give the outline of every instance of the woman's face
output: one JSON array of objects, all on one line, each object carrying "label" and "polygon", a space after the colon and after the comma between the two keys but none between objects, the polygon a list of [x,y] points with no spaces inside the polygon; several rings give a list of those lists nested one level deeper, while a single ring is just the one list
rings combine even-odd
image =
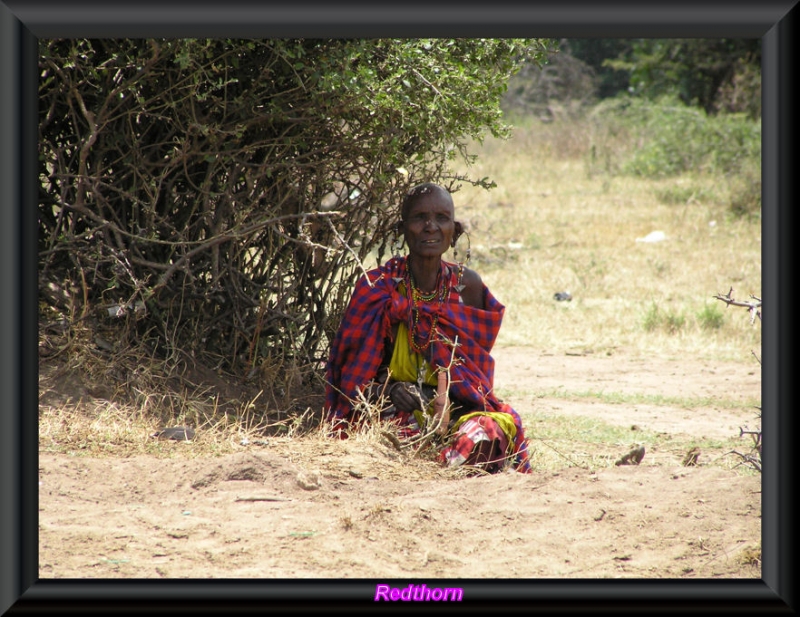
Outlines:
[{"label": "woman's face", "polygon": [[410,254],[422,257],[441,257],[451,245],[456,232],[457,224],[454,218],[454,207],[451,196],[447,192],[434,191],[418,198],[409,209],[403,224],[404,237]]}]

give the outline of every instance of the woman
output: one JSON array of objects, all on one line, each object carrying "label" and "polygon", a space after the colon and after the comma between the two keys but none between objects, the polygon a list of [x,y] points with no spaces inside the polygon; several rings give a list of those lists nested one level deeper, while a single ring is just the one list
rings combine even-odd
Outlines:
[{"label": "woman", "polygon": [[472,465],[494,474],[510,464],[518,471],[530,472],[527,444],[519,415],[511,407],[497,399],[493,391],[494,361],[490,354],[501,324],[504,308],[493,296],[476,272],[461,265],[445,262],[442,257],[464,231],[462,225],[456,221],[451,193],[437,184],[425,183],[412,188],[403,201],[398,232],[402,234],[409,250],[406,258],[395,256],[384,265],[367,273],[357,284],[332,347],[327,367],[326,409],[335,432],[346,438],[348,429],[363,420],[364,402],[380,410],[380,419],[396,424],[400,438],[413,440],[432,432],[448,435],[439,460],[450,465]]}]

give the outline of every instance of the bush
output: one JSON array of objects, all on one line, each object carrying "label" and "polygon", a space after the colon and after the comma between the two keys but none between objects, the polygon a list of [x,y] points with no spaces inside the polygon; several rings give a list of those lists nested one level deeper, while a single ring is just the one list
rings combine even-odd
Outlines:
[{"label": "bush", "polygon": [[700,108],[688,106],[675,99],[667,98],[651,101],[624,96],[602,103],[595,111],[598,117],[620,124],[628,133],[633,146],[628,157],[621,165],[621,172],[651,178],[665,178],[688,172],[712,172],[732,176],[755,166],[760,166],[761,130],[760,121],[751,120],[743,113],[709,116]]},{"label": "bush", "polygon": [[731,194],[729,207],[732,214],[736,217],[755,219],[760,218],[761,212],[762,200],[761,202],[762,185],[760,169],[750,165],[734,178],[730,188]]},{"label": "bush", "polygon": [[548,43],[538,39],[245,39],[42,39],[39,44],[39,290],[44,303],[70,316],[128,315],[125,342],[187,361],[198,359],[240,375],[251,373],[263,359],[283,357],[291,365],[319,367],[367,255],[386,253],[401,197],[412,184],[433,180],[456,190],[462,181],[488,187],[491,181],[455,176],[450,161],[471,158],[466,146],[489,134],[499,138],[509,134],[499,104],[509,78],[526,58],[535,64],[543,59]]}]

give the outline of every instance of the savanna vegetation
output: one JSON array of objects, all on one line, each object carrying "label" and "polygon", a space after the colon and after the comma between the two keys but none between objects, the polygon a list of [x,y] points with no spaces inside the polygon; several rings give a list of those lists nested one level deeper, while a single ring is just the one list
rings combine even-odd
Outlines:
[{"label": "savanna vegetation", "polygon": [[[40,42],[40,360],[43,392],[71,374],[104,389],[103,399],[118,402],[88,419],[57,402],[40,408],[44,440],[55,449],[89,443],[100,430],[112,448],[141,448],[141,427],[171,422],[218,427],[220,435],[277,426],[288,432],[320,416],[321,365],[356,276],[387,254],[400,194],[419,180],[438,180],[454,190],[458,216],[467,224],[471,263],[508,308],[498,345],[522,345],[564,353],[614,353],[623,347],[643,354],[692,355],[738,361],[760,346],[760,331],[713,299],[733,287],[738,297],[761,294],[759,50],[751,41],[365,41],[91,41],[78,39]],[[601,394],[586,391],[562,395],[588,399]],[[561,290],[571,294],[569,303],[553,300]]]},{"label": "savanna vegetation", "polygon": [[[506,179],[499,183],[504,193],[488,197],[468,190],[479,205],[479,223],[510,215],[490,205],[527,203],[539,214],[515,225],[516,231],[501,250],[524,263],[513,271],[520,285],[512,284],[508,272],[499,276],[507,287],[538,298],[546,316],[540,329],[530,324],[534,312],[522,315],[524,331],[508,341],[557,349],[611,349],[631,345],[645,353],[724,357],[752,362],[759,372],[760,325],[727,310],[717,301],[734,294],[738,305],[760,313],[761,123],[760,44],[753,40],[647,40],[562,40],[560,50],[541,71],[524,70],[512,80],[503,106],[517,128],[511,140],[516,146],[490,144],[493,150],[478,159],[488,163],[479,173]],[[746,466],[761,471],[760,401],[751,402],[756,427],[741,427],[745,451],[734,451]],[[542,304],[541,300],[558,288],[581,289],[585,305]],[[519,159],[519,152],[536,152],[536,163]],[[565,268],[565,254],[573,255]],[[564,320],[575,311],[575,320]]]}]

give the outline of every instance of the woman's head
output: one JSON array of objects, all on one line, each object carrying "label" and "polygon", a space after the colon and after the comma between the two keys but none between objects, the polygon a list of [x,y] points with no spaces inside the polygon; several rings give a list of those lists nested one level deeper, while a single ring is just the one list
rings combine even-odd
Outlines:
[{"label": "woman's head", "polygon": [[441,198],[450,202],[451,206],[454,206],[452,198],[449,192],[443,187],[437,184],[430,182],[426,182],[415,186],[410,189],[405,196],[401,205],[401,221],[407,220],[409,212],[412,206],[420,200],[427,198],[433,195],[439,195]]},{"label": "woman's head", "polygon": [[454,203],[451,195],[445,188],[433,183],[425,183],[413,187],[407,194],[402,203],[399,229],[404,235],[410,253],[422,256],[440,256],[452,246],[463,231],[462,225],[455,220]]}]

